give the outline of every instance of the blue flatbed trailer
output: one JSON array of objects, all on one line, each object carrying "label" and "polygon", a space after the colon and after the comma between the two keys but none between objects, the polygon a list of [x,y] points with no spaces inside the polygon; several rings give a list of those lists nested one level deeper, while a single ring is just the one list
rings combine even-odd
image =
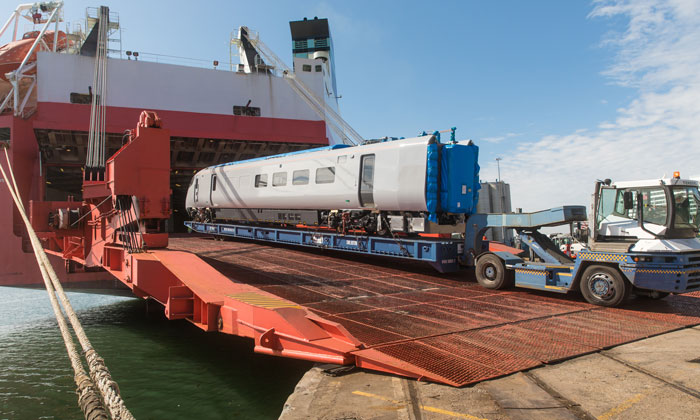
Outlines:
[{"label": "blue flatbed trailer", "polygon": [[247,239],[325,249],[414,260],[428,263],[438,271],[442,273],[458,271],[460,267],[460,257],[463,252],[463,239],[444,239],[366,236],[364,235],[342,234],[326,230],[308,230],[258,226],[239,224],[205,223],[188,221],[184,224],[195,232],[211,234],[217,236]]}]

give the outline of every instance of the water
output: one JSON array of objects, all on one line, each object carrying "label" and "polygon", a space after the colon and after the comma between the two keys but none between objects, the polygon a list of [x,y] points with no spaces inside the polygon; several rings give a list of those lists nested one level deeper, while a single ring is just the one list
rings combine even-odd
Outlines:
[{"label": "water", "polygon": [[[157,315],[148,315],[145,302],[139,299],[72,293],[67,293],[94,347],[106,361],[112,375],[118,383],[127,406],[138,419],[273,419],[279,416],[284,402],[311,363],[253,354],[251,340],[214,333],[206,333],[185,321],[168,321]],[[0,419],[83,419],[82,412],[78,409],[72,370],[45,291],[0,287]]]}]

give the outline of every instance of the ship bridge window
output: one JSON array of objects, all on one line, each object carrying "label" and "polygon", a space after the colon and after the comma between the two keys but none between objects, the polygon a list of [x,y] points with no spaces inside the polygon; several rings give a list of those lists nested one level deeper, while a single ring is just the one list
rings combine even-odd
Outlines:
[{"label": "ship bridge window", "polygon": [[333,183],[335,176],[335,167],[321,167],[316,170],[316,184],[320,184]]},{"label": "ship bridge window", "polygon": [[91,104],[92,100],[92,95],[90,94],[83,94],[74,92],[70,92],[70,102],[74,104]]},{"label": "ship bridge window", "polygon": [[257,117],[261,116],[261,111],[259,107],[242,106],[238,106],[234,105],[233,108],[233,114],[239,116],[250,116]]},{"label": "ship bridge window", "polygon": [[308,169],[304,169],[306,170],[299,170],[293,171],[293,179],[292,184],[295,185],[307,185],[309,182],[309,174],[310,174]]},{"label": "ship bridge window", "polygon": [[286,186],[287,182],[287,173],[285,172],[276,172],[278,173],[273,173],[272,181],[272,185],[273,187],[278,186]]},{"label": "ship bridge window", "polygon": [[255,184],[254,184],[256,188],[267,187],[267,174],[259,174],[255,176]]},{"label": "ship bridge window", "polygon": [[320,65],[316,65],[315,67],[315,71],[318,72],[322,72],[322,66]]},{"label": "ship bridge window", "polygon": [[305,72],[311,72],[312,68],[311,69],[311,65],[305,64],[302,66],[302,70]]}]

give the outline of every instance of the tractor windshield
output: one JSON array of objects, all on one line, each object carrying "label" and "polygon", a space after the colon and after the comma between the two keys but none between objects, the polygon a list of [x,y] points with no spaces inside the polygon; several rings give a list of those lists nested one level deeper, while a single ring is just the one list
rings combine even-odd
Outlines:
[{"label": "tractor windshield", "polygon": [[674,212],[673,225],[673,229],[692,229],[697,232],[700,227],[700,194],[697,187],[680,186],[672,188]]},{"label": "tractor windshield", "polygon": [[[678,239],[695,237],[700,227],[700,194],[696,185],[660,185],[620,188],[602,188],[600,195],[596,220],[598,235],[609,239],[652,238]],[[640,208],[642,215],[638,215]]]},{"label": "tractor windshield", "polygon": [[[637,198],[640,194],[643,201],[643,218],[646,223],[650,223],[662,226],[666,225],[668,213],[669,214],[666,194],[663,187],[641,187],[639,188],[633,188],[612,190],[615,194],[614,208],[612,210],[612,214],[621,218],[636,220],[638,219],[637,213],[638,209]],[[626,208],[624,201],[624,192],[632,192],[632,205]]]}]

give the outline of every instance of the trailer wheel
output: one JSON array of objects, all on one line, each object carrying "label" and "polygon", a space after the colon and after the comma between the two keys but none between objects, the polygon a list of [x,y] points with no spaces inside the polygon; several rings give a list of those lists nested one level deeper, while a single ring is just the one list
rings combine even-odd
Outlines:
[{"label": "trailer wheel", "polygon": [[494,254],[489,253],[481,256],[477,259],[476,266],[476,278],[479,284],[485,288],[490,289],[502,289],[512,286],[513,282],[513,275],[512,271],[506,269],[505,265],[503,260]]},{"label": "trailer wheel", "polygon": [[580,284],[580,290],[584,297],[589,303],[601,306],[610,307],[616,307],[627,299],[632,289],[631,285],[622,277],[618,271],[610,267],[599,265],[592,265],[584,271]]}]

